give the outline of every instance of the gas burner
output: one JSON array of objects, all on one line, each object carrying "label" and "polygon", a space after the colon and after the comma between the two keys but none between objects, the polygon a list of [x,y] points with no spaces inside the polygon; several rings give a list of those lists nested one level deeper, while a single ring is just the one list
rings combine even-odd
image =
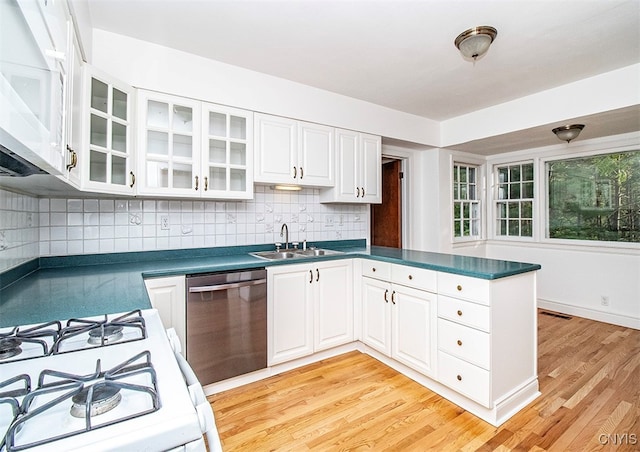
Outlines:
[{"label": "gas burner", "polygon": [[[12,452],[40,446],[136,418],[158,411],[161,407],[160,402],[156,372],[151,362],[151,352],[142,351],[107,370],[102,369],[102,358],[96,360],[93,369],[91,363],[78,363],[83,373],[70,373],[65,370],[44,369],[40,371],[36,388],[25,393],[25,385],[29,387],[29,381],[8,382],[9,396],[0,383],[0,404],[4,398],[14,397],[11,407],[14,417],[7,429],[4,440],[0,440],[0,451]],[[15,397],[21,397],[20,404]],[[114,360],[106,360],[112,364]]]},{"label": "gas burner", "polygon": [[4,338],[0,338],[0,361],[16,356],[22,353],[22,349],[19,347],[23,343],[15,337],[6,337]]},{"label": "gas burner", "polygon": [[68,320],[53,348],[52,354],[56,354],[98,347],[139,340],[146,339],[146,326],[140,309],[117,317],[105,315],[101,317]]},{"label": "gas burner", "polygon": [[9,330],[0,331],[0,362],[4,363],[13,360],[20,360],[45,356],[49,355],[54,344],[58,337],[61,327],[60,322],[55,321],[34,326],[23,328],[14,327]]},{"label": "gas burner", "polygon": [[118,406],[122,398],[119,387],[112,386],[107,383],[98,383],[91,387],[85,388],[72,397],[73,404],[69,413],[76,418],[85,418],[87,415],[87,401],[89,400],[90,411],[88,416],[97,416],[107,412]]},{"label": "gas burner", "polygon": [[113,343],[118,341],[122,339],[124,335],[123,332],[123,326],[111,324],[103,325],[101,327],[92,329],[88,332],[89,337],[87,341],[90,344],[94,345],[98,345],[102,344],[103,339],[105,345]]}]

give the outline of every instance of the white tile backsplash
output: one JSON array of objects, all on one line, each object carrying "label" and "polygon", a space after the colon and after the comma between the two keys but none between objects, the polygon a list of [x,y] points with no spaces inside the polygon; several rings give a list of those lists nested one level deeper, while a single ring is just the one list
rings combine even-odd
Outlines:
[{"label": "white tile backsplash", "polygon": [[[272,243],[285,241],[280,235],[282,223],[288,223],[290,241],[317,241],[367,238],[369,227],[368,206],[351,204],[343,205],[320,204],[318,189],[304,189],[298,192],[277,192],[265,186],[256,186],[254,199],[247,201],[136,200],[118,199],[37,198],[0,189],[0,272],[39,256],[65,255],[204,247],[246,245]],[[161,229],[161,221],[164,216],[169,217],[169,230]]]}]

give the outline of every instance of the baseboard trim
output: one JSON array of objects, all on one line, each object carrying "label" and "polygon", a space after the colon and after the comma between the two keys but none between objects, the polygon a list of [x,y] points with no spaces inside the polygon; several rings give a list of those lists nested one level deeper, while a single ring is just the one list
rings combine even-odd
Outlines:
[{"label": "baseboard trim", "polygon": [[573,315],[593,320],[625,327],[640,330],[640,319],[627,316],[584,308],[566,304],[555,301],[542,299],[538,298],[537,303],[538,308],[570,315]]}]

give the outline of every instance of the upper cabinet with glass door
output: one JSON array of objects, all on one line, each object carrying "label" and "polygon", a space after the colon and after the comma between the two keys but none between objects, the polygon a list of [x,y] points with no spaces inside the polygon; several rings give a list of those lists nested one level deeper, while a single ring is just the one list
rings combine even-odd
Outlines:
[{"label": "upper cabinet with glass door", "polygon": [[134,171],[131,135],[132,88],[91,67],[86,66],[87,73],[85,90],[88,106],[88,111],[84,118],[88,121],[85,141],[86,145],[78,158],[83,166],[82,175],[82,189],[101,192],[134,194],[136,179]]},{"label": "upper cabinet with glass door", "polygon": [[252,112],[210,104],[203,104],[203,137],[202,160],[202,175],[204,182],[202,196],[229,199],[251,199],[253,195],[253,125]]},{"label": "upper cabinet with glass door", "polygon": [[251,199],[253,192],[252,165],[252,147],[251,112],[216,105],[174,96],[140,90],[138,99],[139,117],[139,133],[138,165],[140,176],[138,194],[178,197],[203,197],[225,199]]},{"label": "upper cabinet with glass door", "polygon": [[139,90],[138,95],[138,171],[140,175],[138,194],[176,196],[198,196],[203,185],[200,175],[200,102],[174,96]]}]

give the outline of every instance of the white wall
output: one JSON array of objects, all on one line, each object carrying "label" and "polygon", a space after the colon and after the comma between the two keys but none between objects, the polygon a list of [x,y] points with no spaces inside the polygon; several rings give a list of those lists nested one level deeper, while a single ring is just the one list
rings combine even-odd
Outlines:
[{"label": "white wall", "polygon": [[93,35],[93,65],[121,80],[133,86],[260,112],[284,116],[418,143],[435,144],[439,143],[440,127],[438,122],[279,78],[215,61],[147,42],[96,29]]}]

